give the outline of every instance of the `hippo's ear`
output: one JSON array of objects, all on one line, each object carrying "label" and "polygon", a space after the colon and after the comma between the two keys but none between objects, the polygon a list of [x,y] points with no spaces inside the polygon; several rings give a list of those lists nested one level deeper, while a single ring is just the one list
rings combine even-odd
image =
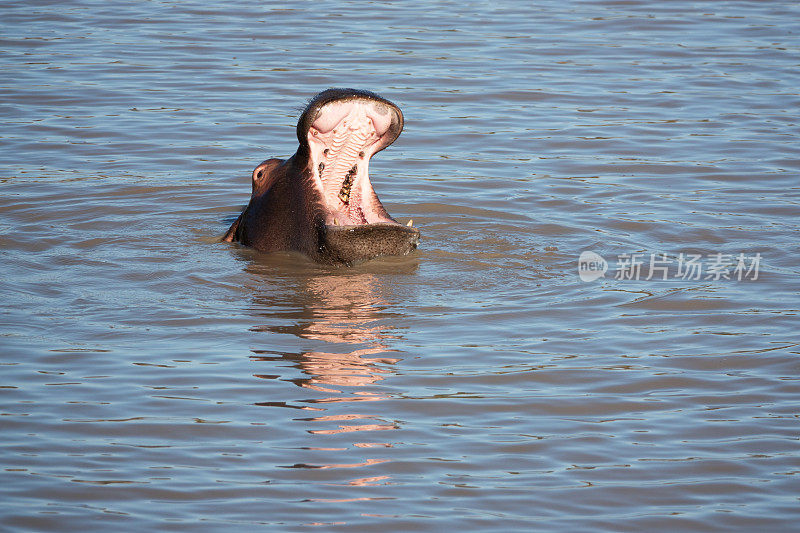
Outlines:
[{"label": "hippo's ear", "polygon": [[252,190],[253,194],[260,193],[266,190],[274,180],[276,175],[276,170],[285,162],[282,160],[273,158],[265,161],[258,165],[254,170],[252,174]]}]

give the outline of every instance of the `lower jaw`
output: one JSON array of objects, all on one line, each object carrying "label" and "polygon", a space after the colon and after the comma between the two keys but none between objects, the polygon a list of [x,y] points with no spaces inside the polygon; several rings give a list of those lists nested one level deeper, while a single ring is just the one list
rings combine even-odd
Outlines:
[{"label": "lower jaw", "polygon": [[332,262],[351,263],[362,261],[382,256],[406,255],[417,248],[421,234],[417,228],[405,226],[392,221],[366,224],[336,226],[330,225],[326,226],[325,248],[328,260]]}]

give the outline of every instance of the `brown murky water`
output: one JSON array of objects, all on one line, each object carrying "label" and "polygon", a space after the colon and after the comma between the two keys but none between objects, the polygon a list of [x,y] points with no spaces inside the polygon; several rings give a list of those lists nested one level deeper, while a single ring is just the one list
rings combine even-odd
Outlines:
[{"label": "brown murky water", "polygon": [[[0,526],[9,531],[135,530],[140,531],[272,530],[277,531],[791,530],[799,519],[800,467],[798,294],[800,9],[795,2],[401,2],[230,3],[112,2],[4,2],[0,7],[0,236],[3,304],[0,319]],[[401,105],[407,130],[371,163],[372,182],[390,212],[402,223],[412,217],[425,239],[417,254],[345,268],[320,267],[293,255],[265,256],[217,241],[249,197],[249,173],[262,159],[295,151],[294,123],[307,98],[330,85],[371,89]]]}]

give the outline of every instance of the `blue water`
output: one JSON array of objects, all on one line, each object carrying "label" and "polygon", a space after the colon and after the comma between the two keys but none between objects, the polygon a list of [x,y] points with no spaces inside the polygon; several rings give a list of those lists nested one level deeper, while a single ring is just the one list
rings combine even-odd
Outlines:
[{"label": "blue water", "polygon": [[[797,110],[800,106],[800,7],[794,2],[368,2],[263,3],[111,2],[3,2],[0,6],[0,425],[0,526],[10,531],[138,530],[507,531],[787,531],[797,527],[800,460],[798,354],[800,188]],[[416,254],[341,268],[322,267],[293,254],[266,255],[218,241],[249,199],[251,170],[265,158],[290,156],[296,148],[295,123],[308,98],[330,86],[370,89],[400,105],[407,121],[401,137],[369,164],[374,187],[389,212],[402,223],[412,218],[424,238]],[[604,277],[582,282],[577,258],[589,250],[607,262]],[[680,270],[691,254],[703,270],[696,278]],[[736,275],[738,255],[756,270]],[[634,253],[643,263],[640,271],[625,269]]]}]

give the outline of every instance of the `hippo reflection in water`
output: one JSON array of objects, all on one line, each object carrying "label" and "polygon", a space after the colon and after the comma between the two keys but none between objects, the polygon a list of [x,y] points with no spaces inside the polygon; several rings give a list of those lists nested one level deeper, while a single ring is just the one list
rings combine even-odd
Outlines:
[{"label": "hippo reflection in water", "polygon": [[391,144],[402,133],[403,115],[397,106],[372,92],[352,89],[328,89],[315,96],[301,115],[297,127],[299,147],[294,155],[287,160],[269,159],[257,166],[252,174],[252,194],[249,204],[223,237],[224,241],[237,242],[261,251],[295,250],[323,263],[351,263],[386,255],[406,255],[417,247],[420,235],[417,228],[400,224],[389,215],[373,190],[368,173],[369,160],[373,155]]}]

